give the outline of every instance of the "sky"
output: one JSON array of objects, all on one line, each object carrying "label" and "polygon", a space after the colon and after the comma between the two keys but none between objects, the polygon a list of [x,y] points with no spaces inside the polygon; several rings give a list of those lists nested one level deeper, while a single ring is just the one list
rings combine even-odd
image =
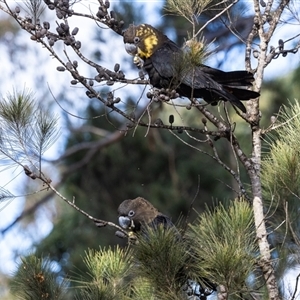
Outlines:
[{"label": "sky", "polygon": [[[30,49],[28,50],[38,54],[38,60],[33,55],[27,55],[25,60],[21,57],[14,56],[7,53],[5,46],[0,45],[1,58],[0,71],[3,74],[11,74],[11,77],[2,77],[0,85],[1,90],[13,88],[15,83],[22,87],[35,90],[37,83],[35,81],[36,75],[43,77],[46,72],[47,83],[54,95],[59,93],[60,87],[58,81],[65,81],[69,80],[68,74],[61,74],[56,71],[58,64],[55,60],[49,58],[49,54],[38,46],[29,40],[29,36],[25,34],[18,37],[18,41],[19,45],[29,45]],[[17,225],[4,236],[0,236],[0,271],[10,275],[16,268],[16,263],[15,252],[26,252],[30,251],[33,241],[37,242],[51,231],[52,227],[52,221],[53,216],[49,216],[46,209],[41,208],[37,214],[36,223],[37,227],[33,225],[25,230],[20,224]],[[9,203],[5,202],[0,205],[0,229],[3,229],[15,219],[23,209],[25,204],[23,197],[15,199]],[[299,63],[299,52],[286,58],[281,57],[271,63],[268,67],[265,74],[267,79],[271,79],[275,76],[286,74],[292,69],[296,62]],[[22,186],[27,178],[20,169],[11,171],[9,175],[1,171],[0,176],[1,185],[17,195],[22,194]],[[143,1],[136,0],[127,2],[134,2],[145,5],[143,10],[146,12],[146,22],[154,25],[158,23],[161,17],[155,12],[154,8],[161,7],[164,1]],[[219,59],[225,59],[227,63],[223,65],[225,71],[243,67],[243,57],[240,62],[236,57],[240,57],[243,50],[238,50],[230,52],[229,56],[223,58],[221,53]],[[288,32],[282,26],[274,37],[271,44],[277,45],[279,38],[287,39],[299,32],[299,27],[295,26],[291,26]],[[80,30],[77,38],[81,40],[90,39],[90,28],[95,26],[94,22],[84,21],[84,23],[80,23]],[[57,142],[46,154],[47,158],[55,158],[61,153],[64,143],[64,136],[62,135]],[[111,63],[120,60],[120,53],[116,51],[105,52],[104,60],[107,62],[107,67],[112,68]],[[31,66],[29,73],[19,72],[15,70],[11,71],[11,58],[18,60],[25,67]],[[97,1],[83,1],[77,5],[81,12],[88,11],[93,5],[97,5]],[[132,58],[128,57],[125,51],[122,51],[121,60],[125,67],[132,63]],[[114,45],[111,49],[123,49],[123,42],[118,36],[113,39]],[[67,108],[72,112],[73,108],[75,113],[78,107],[83,103],[75,103],[73,107]],[[70,26],[76,27],[76,22],[71,17]],[[48,88],[45,88],[42,95],[36,95],[40,97],[47,95]],[[46,104],[53,100],[48,92]],[[75,87],[72,92],[75,99],[78,91]],[[50,108],[55,112],[57,108],[53,104]],[[213,66],[213,60],[208,60],[208,64]],[[294,280],[288,284],[293,287]],[[132,72],[132,77],[136,77],[136,73]],[[287,277],[295,279],[295,275]],[[89,40],[90,44],[97,41]],[[83,49],[87,54],[89,49]],[[116,3],[119,1],[111,1],[111,3]],[[293,271],[296,275],[298,271]],[[138,90],[137,95],[141,93]],[[0,14],[0,18],[4,15]]]}]

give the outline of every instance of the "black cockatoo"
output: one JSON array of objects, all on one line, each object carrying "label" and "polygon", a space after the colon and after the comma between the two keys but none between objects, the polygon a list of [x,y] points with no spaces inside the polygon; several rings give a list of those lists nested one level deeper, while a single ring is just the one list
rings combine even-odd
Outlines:
[{"label": "black cockatoo", "polygon": [[119,205],[118,211],[119,217],[119,223],[122,228],[135,232],[139,232],[142,228],[143,225],[148,225],[154,227],[161,225],[163,225],[165,228],[174,226],[170,219],[166,216],[158,211],[150,202],[145,199],[141,197],[136,197],[138,198],[125,200]]},{"label": "black cockatoo", "polygon": [[136,65],[143,66],[144,70],[148,73],[151,85],[156,88],[162,88],[174,90],[181,96],[189,98],[203,98],[207,103],[216,104],[219,100],[228,101],[245,113],[246,109],[241,100],[247,100],[257,98],[259,93],[245,89],[252,86],[253,74],[244,70],[240,71],[225,72],[220,70],[209,67],[200,63],[190,62],[186,58],[185,52],[166,36],[161,32],[150,25],[146,24],[142,24],[137,26],[131,25],[123,34],[125,49],[129,54],[134,56],[134,61]]},{"label": "black cockatoo", "polygon": [[[157,210],[150,202],[145,199],[141,197],[138,197],[134,199],[125,200],[119,205],[118,210],[119,225],[124,229],[129,230],[133,232],[138,234],[140,232],[147,234],[147,229],[151,228],[156,229],[159,227],[164,229],[172,229],[174,233],[175,237],[175,241],[179,242],[182,238],[179,232],[171,221],[171,219]],[[205,282],[206,288],[193,280],[187,279],[183,285],[182,289],[187,297],[185,299],[196,300],[203,300],[210,295],[216,290],[216,286],[205,279],[201,280]],[[182,269],[186,269],[185,265]]]}]

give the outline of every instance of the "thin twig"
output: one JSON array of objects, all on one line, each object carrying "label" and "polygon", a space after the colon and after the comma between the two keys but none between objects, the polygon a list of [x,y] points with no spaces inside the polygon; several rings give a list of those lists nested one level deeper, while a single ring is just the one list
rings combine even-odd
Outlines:
[{"label": "thin twig", "polygon": [[239,1],[237,0],[235,0],[230,4],[223,10],[205,23],[197,32],[194,37],[198,37],[196,36],[204,30],[204,28],[205,28],[212,22],[222,15],[234,5]]},{"label": "thin twig", "polygon": [[112,222],[106,221],[93,217],[86,212],[81,209],[76,205],[75,205],[74,201],[70,201],[60,193],[57,191],[55,187],[44,180],[45,179],[40,178],[48,187],[50,189],[58,196],[69,205],[76,210],[85,216],[89,219],[93,221],[100,227],[109,226],[113,227],[117,229],[123,233],[127,236],[128,236],[128,233],[121,227],[117,225]]},{"label": "thin twig", "polygon": [[300,277],[300,273],[299,273],[296,278],[296,280],[294,292],[292,296],[291,300],[294,300],[295,299],[298,288],[298,282]]},{"label": "thin twig", "polygon": [[185,218],[185,226],[184,226],[182,235],[184,236],[185,233],[188,227],[188,219],[191,213],[193,206],[194,203],[199,193],[200,189],[200,175],[198,175],[198,180],[197,189],[195,194],[191,202],[190,203],[189,208],[187,214]]}]

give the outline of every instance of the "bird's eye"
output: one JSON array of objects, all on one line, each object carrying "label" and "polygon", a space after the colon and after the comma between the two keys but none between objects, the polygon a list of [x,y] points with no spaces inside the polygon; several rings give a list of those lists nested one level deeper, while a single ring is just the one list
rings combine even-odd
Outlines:
[{"label": "bird's eye", "polygon": [[134,43],[137,44],[140,40],[140,38],[136,36],[135,38],[134,36]]},{"label": "bird's eye", "polygon": [[130,217],[134,216],[135,212],[132,210],[130,210],[128,214],[129,218]]}]

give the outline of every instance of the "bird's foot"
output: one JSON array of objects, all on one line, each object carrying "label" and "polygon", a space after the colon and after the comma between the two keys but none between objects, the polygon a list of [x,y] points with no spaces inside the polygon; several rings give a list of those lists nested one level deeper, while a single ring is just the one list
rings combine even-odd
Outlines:
[{"label": "bird's foot", "polygon": [[144,61],[137,55],[135,55],[133,59],[133,63],[140,69],[143,67],[144,63]]}]

